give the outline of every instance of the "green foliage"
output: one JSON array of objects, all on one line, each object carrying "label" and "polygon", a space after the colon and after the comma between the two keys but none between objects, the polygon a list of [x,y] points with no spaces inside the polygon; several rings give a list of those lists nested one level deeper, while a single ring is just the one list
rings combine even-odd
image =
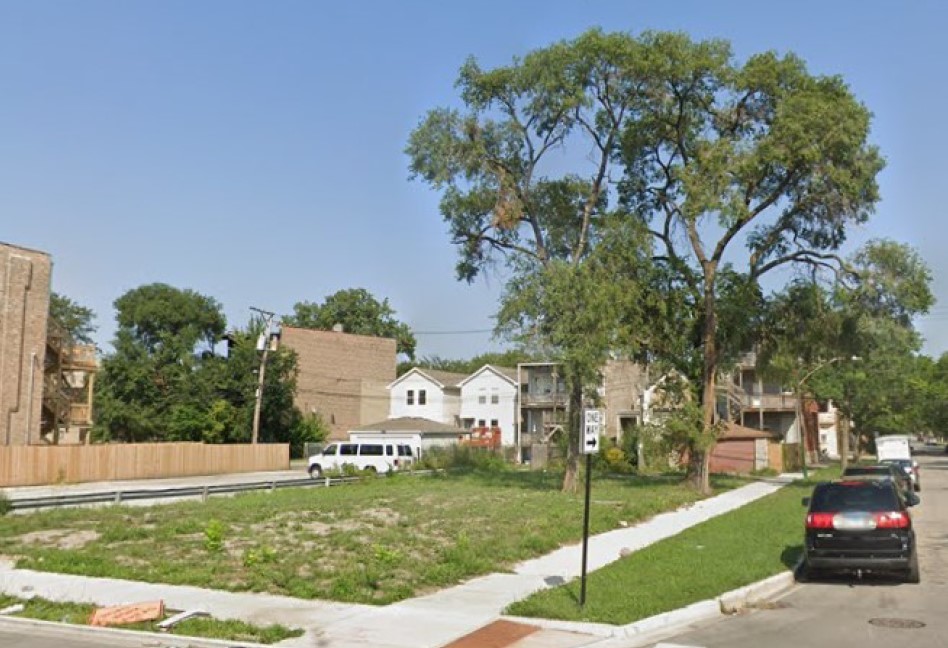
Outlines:
[{"label": "green foliage", "polygon": [[[576,408],[606,351],[621,351],[658,360],[691,379],[703,402],[703,426],[713,419],[715,378],[724,364],[746,349],[755,328],[754,306],[763,304],[762,278],[776,269],[795,266],[816,270],[840,264],[834,253],[845,242],[848,226],[865,222],[879,197],[876,177],[884,162],[869,140],[870,114],[838,76],[811,75],[799,57],[766,52],[736,62],[728,43],[719,40],[693,41],[683,33],[645,32],[638,36],[589,30],[576,38],[533,51],[506,66],[484,71],[473,58],[462,66],[457,84],[464,109],[432,109],[411,134],[407,148],[412,174],[441,192],[440,211],[458,251],[457,277],[470,282],[495,263],[505,263],[512,277],[503,298],[498,321],[505,333],[533,342],[564,364]],[[582,165],[551,176],[546,154],[563,149],[582,151]],[[713,429],[694,436],[693,454],[703,454]],[[598,264],[612,273],[579,270],[603,251]],[[698,460],[700,483],[707,488],[707,464]],[[618,179],[617,191],[610,191],[607,179]]]},{"label": "green foliage", "polygon": [[339,323],[347,333],[391,338],[395,338],[397,352],[413,360],[417,343],[413,333],[409,327],[394,317],[395,312],[389,304],[388,299],[379,302],[366,290],[362,288],[341,290],[328,296],[322,304],[304,301],[295,304],[293,314],[283,317],[282,321],[284,325],[296,327],[323,330],[331,330]]},{"label": "green foliage", "polygon": [[96,331],[94,311],[77,303],[68,297],[55,292],[50,292],[49,316],[65,328],[75,342],[83,344],[93,344],[92,334]]},{"label": "green foliage", "polygon": [[[210,443],[249,442],[260,358],[255,344],[264,322],[252,319],[245,330],[233,330],[223,336],[224,318],[216,301],[188,290],[179,290],[160,283],[133,289],[115,301],[119,326],[114,344],[115,351],[104,358],[95,393],[96,424],[93,430],[95,440],[127,442],[160,441],[192,441]],[[303,416],[293,405],[297,369],[295,353],[281,349],[269,354],[264,388],[260,441],[290,443],[292,452],[300,453],[304,442],[319,434],[319,425]],[[213,353],[214,344],[223,339],[229,341],[226,358]]]},{"label": "green foliage", "polygon": [[307,443],[319,443],[327,439],[331,430],[325,422],[320,414],[315,413],[302,415],[292,427],[290,439],[290,449],[291,457],[303,457],[303,452]]},{"label": "green foliage", "polygon": [[0,491],[0,517],[7,515],[12,509],[12,504],[11,502],[4,492]]},{"label": "green foliage", "polygon": [[443,470],[459,469],[492,472],[504,472],[511,469],[510,465],[505,461],[502,456],[488,448],[484,448],[461,445],[450,445],[439,447],[433,447],[425,450],[420,459],[416,464],[416,468],[420,469]]},{"label": "green foliage", "polygon": [[218,553],[223,551],[224,547],[225,535],[227,531],[227,525],[216,519],[211,519],[204,528],[204,547],[206,551],[213,553]]}]

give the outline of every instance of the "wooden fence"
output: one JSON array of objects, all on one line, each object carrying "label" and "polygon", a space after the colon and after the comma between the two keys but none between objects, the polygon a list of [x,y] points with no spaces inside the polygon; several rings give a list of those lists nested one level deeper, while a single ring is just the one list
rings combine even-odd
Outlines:
[{"label": "wooden fence", "polygon": [[147,443],[143,444],[117,444],[62,446],[0,446],[0,487],[46,485],[66,483],[163,478],[289,469],[289,444],[261,444],[207,445],[199,443]]}]

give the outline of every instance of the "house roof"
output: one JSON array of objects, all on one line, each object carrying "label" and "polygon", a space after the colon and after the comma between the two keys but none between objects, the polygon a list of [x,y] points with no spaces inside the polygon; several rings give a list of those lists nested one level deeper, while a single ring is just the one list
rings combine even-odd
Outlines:
[{"label": "house roof", "polygon": [[470,431],[453,425],[419,417],[401,417],[399,418],[389,419],[352,429],[351,432],[371,432],[375,431],[388,432],[406,432],[437,433],[465,434]]},{"label": "house roof", "polygon": [[767,431],[745,427],[732,422],[726,422],[724,432],[718,438],[718,440],[737,439],[750,439],[763,438],[770,439],[778,437],[775,433]]},{"label": "house roof", "polygon": [[443,388],[458,388],[460,383],[467,378],[466,374],[457,373],[427,368],[414,367],[388,385],[391,387],[397,384],[413,374],[422,375]]},{"label": "house roof", "polygon": [[459,384],[462,386],[477,376],[487,371],[489,371],[508,381],[511,385],[516,386],[517,382],[517,370],[509,368],[487,364],[482,367],[462,380]]}]

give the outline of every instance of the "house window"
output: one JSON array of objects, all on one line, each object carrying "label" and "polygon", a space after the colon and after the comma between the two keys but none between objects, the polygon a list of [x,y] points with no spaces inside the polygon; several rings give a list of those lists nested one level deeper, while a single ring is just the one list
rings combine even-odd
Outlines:
[{"label": "house window", "polygon": [[419,390],[418,395],[418,404],[421,405],[425,405],[426,403],[426,390]]},{"label": "house window", "polygon": [[482,394],[478,396],[478,403],[481,404],[486,404],[486,395]]},{"label": "house window", "polygon": [[499,423],[498,419],[491,419],[491,428],[497,428],[499,427]]},{"label": "house window", "polygon": [[479,419],[478,422],[478,427],[484,428],[486,423],[487,422],[483,419]]},{"label": "house window", "polygon": [[499,395],[495,393],[491,394],[491,403],[494,404],[498,404],[499,402]]},{"label": "house window", "polygon": [[412,390],[408,390],[406,394],[406,404],[409,405],[413,405],[414,403],[414,391]]}]

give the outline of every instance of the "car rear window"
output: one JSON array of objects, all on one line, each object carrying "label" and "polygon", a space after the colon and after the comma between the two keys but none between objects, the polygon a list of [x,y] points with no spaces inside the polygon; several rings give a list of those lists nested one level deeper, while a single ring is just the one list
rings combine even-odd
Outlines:
[{"label": "car rear window", "polygon": [[398,452],[399,456],[413,456],[413,454],[410,446],[406,445],[398,445]]},{"label": "car rear window", "polygon": [[901,510],[902,506],[895,490],[890,483],[884,482],[843,482],[823,484],[816,487],[811,499],[810,512],[817,512],[874,511],[872,512]]}]

